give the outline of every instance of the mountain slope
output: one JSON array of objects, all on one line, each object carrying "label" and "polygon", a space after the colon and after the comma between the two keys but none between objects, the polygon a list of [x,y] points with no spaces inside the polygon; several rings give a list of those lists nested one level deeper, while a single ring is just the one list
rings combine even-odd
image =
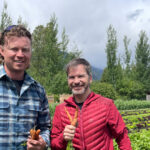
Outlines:
[{"label": "mountain slope", "polygon": [[103,69],[95,68],[97,67],[92,66],[91,68],[93,79],[94,80],[100,80],[101,76],[103,72]]}]

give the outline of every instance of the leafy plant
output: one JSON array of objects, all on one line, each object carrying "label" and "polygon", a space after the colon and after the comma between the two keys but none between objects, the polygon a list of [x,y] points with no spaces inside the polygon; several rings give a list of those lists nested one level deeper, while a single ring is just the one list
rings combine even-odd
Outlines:
[{"label": "leafy plant", "polygon": [[98,81],[94,81],[91,85],[91,90],[98,94],[101,94],[102,96],[110,98],[114,100],[117,98],[117,94],[115,90],[111,84],[99,82]]}]

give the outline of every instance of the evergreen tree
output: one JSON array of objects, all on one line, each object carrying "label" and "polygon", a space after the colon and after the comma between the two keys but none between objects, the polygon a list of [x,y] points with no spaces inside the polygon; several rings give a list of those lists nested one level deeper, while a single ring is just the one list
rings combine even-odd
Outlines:
[{"label": "evergreen tree", "polygon": [[[1,15],[0,28],[0,35],[1,37],[1,32],[3,32],[5,28],[12,24],[12,20],[10,16],[8,15],[7,8],[7,4],[4,0],[4,5]],[[3,59],[0,53],[0,65],[3,61]]]},{"label": "evergreen tree", "polygon": [[137,43],[136,48],[136,52],[135,56],[136,64],[135,63],[136,67],[135,65],[136,71],[136,80],[137,80],[143,83],[147,82],[148,77],[149,79],[149,73],[148,75],[150,63],[150,47],[148,43],[148,38],[145,32],[143,31],[141,31],[139,35],[139,41]]},{"label": "evergreen tree", "polygon": [[0,29],[0,33],[1,32],[7,27],[12,24],[12,20],[10,16],[8,15],[7,8],[7,4],[4,0],[4,5],[1,15]]},{"label": "evergreen tree", "polygon": [[61,71],[57,73],[54,77],[51,83],[51,93],[56,94],[66,94],[71,93],[71,92],[68,86],[67,80],[67,76],[65,72],[66,71]]},{"label": "evergreen tree", "polygon": [[123,78],[123,70],[120,57],[117,59],[116,72],[116,82],[120,82]]},{"label": "evergreen tree", "polygon": [[116,32],[114,28],[113,29],[112,25],[110,25],[107,31],[107,38],[108,38],[106,46],[107,60],[107,65],[108,77],[107,82],[111,83],[115,88],[116,84],[117,78],[116,79],[117,67],[117,58],[116,54],[117,50],[117,41]]},{"label": "evergreen tree", "polygon": [[107,84],[109,77],[108,68],[106,68],[108,67],[104,68],[100,81],[101,82],[106,82]]},{"label": "evergreen tree", "polygon": [[35,29],[33,32],[33,46],[32,61],[30,70],[31,70],[30,74],[43,85],[44,85],[45,88],[48,89],[50,88],[50,84],[53,77],[57,72],[59,67],[59,62],[58,58],[60,50],[58,41],[57,40],[57,35],[58,31],[57,29],[56,18],[54,17],[52,17],[49,23],[47,23],[46,27],[45,27],[41,25],[35,28]]},{"label": "evergreen tree", "polygon": [[[60,81],[60,71],[64,71],[64,67],[67,62],[71,59],[78,56],[79,53],[70,53],[67,51],[67,47],[69,40],[67,36],[66,34],[65,36],[65,31],[63,31],[62,36],[62,42],[58,42],[57,33],[58,35],[58,26],[56,22],[56,17],[52,16],[50,20],[45,27],[41,25],[35,28],[33,32],[33,48],[31,67],[29,71],[30,74],[46,88],[47,92],[51,93],[51,92],[55,91],[56,94],[56,90],[57,91],[55,86],[58,86],[58,82],[54,86],[54,80],[57,79]],[[63,81],[59,84],[61,85],[66,83],[67,82]],[[63,89],[64,86],[59,87]]]},{"label": "evergreen tree", "polygon": [[130,39],[127,38],[127,36],[124,36],[123,43],[124,41],[125,53],[124,61],[125,63],[125,75],[129,77],[131,67],[130,69],[131,53],[131,52],[128,48],[129,42],[130,44]]}]

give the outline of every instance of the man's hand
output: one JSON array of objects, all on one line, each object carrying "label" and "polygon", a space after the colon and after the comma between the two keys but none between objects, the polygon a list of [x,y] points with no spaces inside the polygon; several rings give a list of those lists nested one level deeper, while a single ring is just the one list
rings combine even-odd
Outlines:
[{"label": "man's hand", "polygon": [[39,134],[39,139],[37,140],[33,140],[29,137],[27,141],[27,150],[45,150],[46,148],[46,143],[40,135]]},{"label": "man's hand", "polygon": [[72,125],[66,125],[65,130],[64,128],[63,136],[66,141],[69,141],[73,139],[74,138],[75,130],[76,128]]}]

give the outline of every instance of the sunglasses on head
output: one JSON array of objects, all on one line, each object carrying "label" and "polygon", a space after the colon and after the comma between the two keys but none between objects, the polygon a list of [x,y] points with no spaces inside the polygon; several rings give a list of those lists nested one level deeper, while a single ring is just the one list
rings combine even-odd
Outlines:
[{"label": "sunglasses on head", "polygon": [[17,25],[10,25],[12,26],[8,26],[3,32],[3,34],[10,31],[12,28],[16,26]]},{"label": "sunglasses on head", "polygon": [[5,33],[9,32],[12,28],[16,26],[17,25],[13,25],[9,26],[2,32],[1,37],[0,44],[4,44],[3,41],[4,41],[4,37]]}]

